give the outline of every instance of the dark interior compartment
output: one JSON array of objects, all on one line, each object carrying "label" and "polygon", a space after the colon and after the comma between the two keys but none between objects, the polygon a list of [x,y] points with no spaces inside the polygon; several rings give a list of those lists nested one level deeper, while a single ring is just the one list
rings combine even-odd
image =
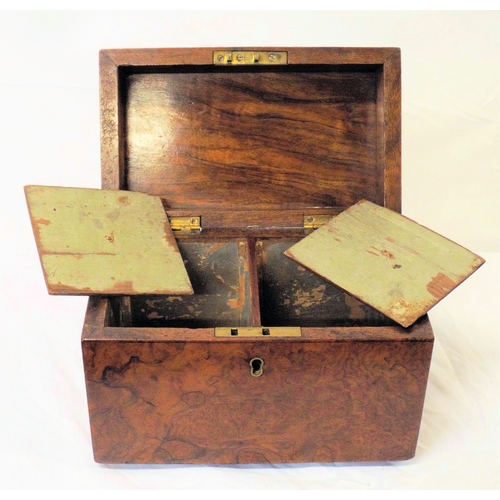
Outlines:
[{"label": "dark interior compartment", "polygon": [[131,298],[132,318],[134,326],[155,327],[175,327],[196,328],[226,326],[242,326],[250,324],[250,297],[248,273],[248,246],[245,240],[235,240],[226,241],[179,241],[178,245],[195,293],[191,296],[137,296]]},{"label": "dark interior compartment", "polygon": [[310,271],[285,256],[284,252],[296,241],[270,239],[260,241],[257,246],[257,255],[260,290],[260,301],[262,324],[268,326],[293,326],[316,327],[365,325],[372,326],[389,325],[394,323],[379,312],[357,300],[334,285],[317,276]]},{"label": "dark interior compartment", "polygon": [[[387,318],[285,257],[283,253],[302,232],[302,217],[308,214],[333,215],[363,198],[399,210],[399,144],[398,95],[391,86],[391,77],[384,77],[382,58],[378,63],[345,64],[342,58],[327,64],[290,64],[283,66],[224,67],[209,64],[121,67],[119,76],[123,157],[121,188],[161,196],[168,214],[201,216],[204,230],[197,236],[181,236],[179,246],[195,291],[195,296],[171,297],[159,296],[131,297],[131,322],[133,326],[197,328],[252,326],[297,326],[314,327],[393,324]],[[211,236],[210,230],[226,236],[225,240]]]},{"label": "dark interior compartment", "polygon": [[[251,257],[251,242],[245,238],[230,238],[207,241],[201,238],[192,240],[184,239],[177,242],[193,286],[195,294],[191,296],[131,296],[131,317],[133,326],[154,327],[200,328],[250,326],[295,326],[308,327],[353,326],[357,325],[376,326],[395,324],[383,315],[324,280],[285,256],[284,251],[296,242],[288,238],[260,238],[255,244],[255,258]],[[252,295],[258,295],[261,316],[251,313],[257,299]],[[257,276],[258,286],[252,286],[252,271]]]}]

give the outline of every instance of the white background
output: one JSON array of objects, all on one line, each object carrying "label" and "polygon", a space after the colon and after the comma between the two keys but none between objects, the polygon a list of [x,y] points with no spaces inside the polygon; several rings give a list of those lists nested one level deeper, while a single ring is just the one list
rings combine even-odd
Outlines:
[{"label": "white background", "polygon": [[[2,175],[0,250],[1,263],[0,360],[0,488],[499,488],[500,484],[500,252],[500,12],[367,12],[333,11],[163,12],[0,12],[0,167]],[[87,299],[47,296],[26,209],[22,187],[26,184],[100,187],[98,72],[98,51],[102,48],[198,46],[333,46],[400,47],[403,55],[403,213],[487,258],[486,265],[430,312],[436,340],[416,458],[404,463],[335,465],[198,467],[192,466],[104,466],[93,463],[79,339]]]}]

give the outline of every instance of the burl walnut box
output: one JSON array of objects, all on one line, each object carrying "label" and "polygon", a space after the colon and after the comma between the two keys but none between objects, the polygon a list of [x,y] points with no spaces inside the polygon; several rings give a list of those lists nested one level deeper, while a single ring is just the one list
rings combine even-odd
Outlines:
[{"label": "burl walnut box", "polygon": [[426,315],[406,329],[284,255],[290,247],[340,212],[362,199],[401,212],[401,169],[400,50],[391,48],[351,49],[347,48],[201,49],[104,50],[100,55],[102,157],[102,189],[148,193],[161,198],[194,291],[193,295],[96,295],[89,300],[82,337],[83,355],[95,461],[106,463],[191,463],[205,464],[376,461],[405,460],[415,455],[433,343],[433,331]]},{"label": "burl walnut box", "polygon": [[25,186],[30,216],[49,294],[90,295],[82,336],[83,355],[94,455],[102,463],[186,463],[201,464],[392,461],[409,459],[415,454],[433,344],[433,333],[426,312],[479,267],[484,259],[401,215],[400,53],[398,49],[301,48],[203,49],[108,50],[100,52],[102,189]]}]

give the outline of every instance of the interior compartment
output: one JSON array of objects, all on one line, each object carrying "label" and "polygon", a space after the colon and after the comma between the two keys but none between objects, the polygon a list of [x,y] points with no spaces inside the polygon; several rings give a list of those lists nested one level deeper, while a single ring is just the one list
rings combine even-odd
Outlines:
[{"label": "interior compartment", "polygon": [[207,241],[198,239],[191,241],[185,239],[177,242],[194,290],[194,296],[139,296],[131,297],[131,308],[132,322],[134,326],[195,328],[225,326],[245,326],[251,324],[251,299],[248,260],[248,244],[246,240],[240,239]]},{"label": "interior compartment", "polygon": [[292,63],[282,66],[223,67],[211,64],[169,64],[157,66],[120,66],[118,99],[121,104],[118,146],[122,148],[119,184],[121,188],[161,196],[169,215],[202,216],[203,232],[199,235],[179,237],[179,247],[195,292],[193,296],[173,297],[151,296],[130,298],[129,317],[131,326],[195,328],[254,326],[297,326],[314,327],[393,324],[387,318],[287,258],[282,253],[304,234],[303,214],[333,215],[363,198],[399,210],[399,158],[397,144],[399,121],[387,117],[399,109],[396,94],[389,92],[391,80],[384,77],[383,59],[377,63],[345,64],[342,58],[326,64]]},{"label": "interior compartment", "polygon": [[232,238],[209,240],[200,237],[192,240],[184,238],[177,242],[195,293],[191,296],[135,296],[130,298],[131,325],[142,327],[173,327],[184,328],[262,326],[267,327],[282,326],[320,327],[365,325],[369,326],[392,325],[391,320],[285,256],[284,251],[299,240],[287,238]]},{"label": "interior compartment", "polygon": [[298,240],[280,239],[262,239],[257,244],[257,260],[259,284],[260,305],[262,324],[268,326],[302,326],[307,327],[352,326],[356,325],[377,326],[394,324],[392,321],[371,307],[366,305],[284,255],[284,252]]}]

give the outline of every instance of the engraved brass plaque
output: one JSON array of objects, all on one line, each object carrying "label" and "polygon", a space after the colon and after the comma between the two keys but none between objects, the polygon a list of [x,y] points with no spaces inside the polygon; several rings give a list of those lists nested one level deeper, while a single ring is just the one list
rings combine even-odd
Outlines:
[{"label": "engraved brass plaque", "polygon": [[288,53],[284,51],[253,51],[249,50],[231,51],[224,50],[226,51],[214,51],[213,56],[213,63],[216,65],[283,65],[288,63]]}]

